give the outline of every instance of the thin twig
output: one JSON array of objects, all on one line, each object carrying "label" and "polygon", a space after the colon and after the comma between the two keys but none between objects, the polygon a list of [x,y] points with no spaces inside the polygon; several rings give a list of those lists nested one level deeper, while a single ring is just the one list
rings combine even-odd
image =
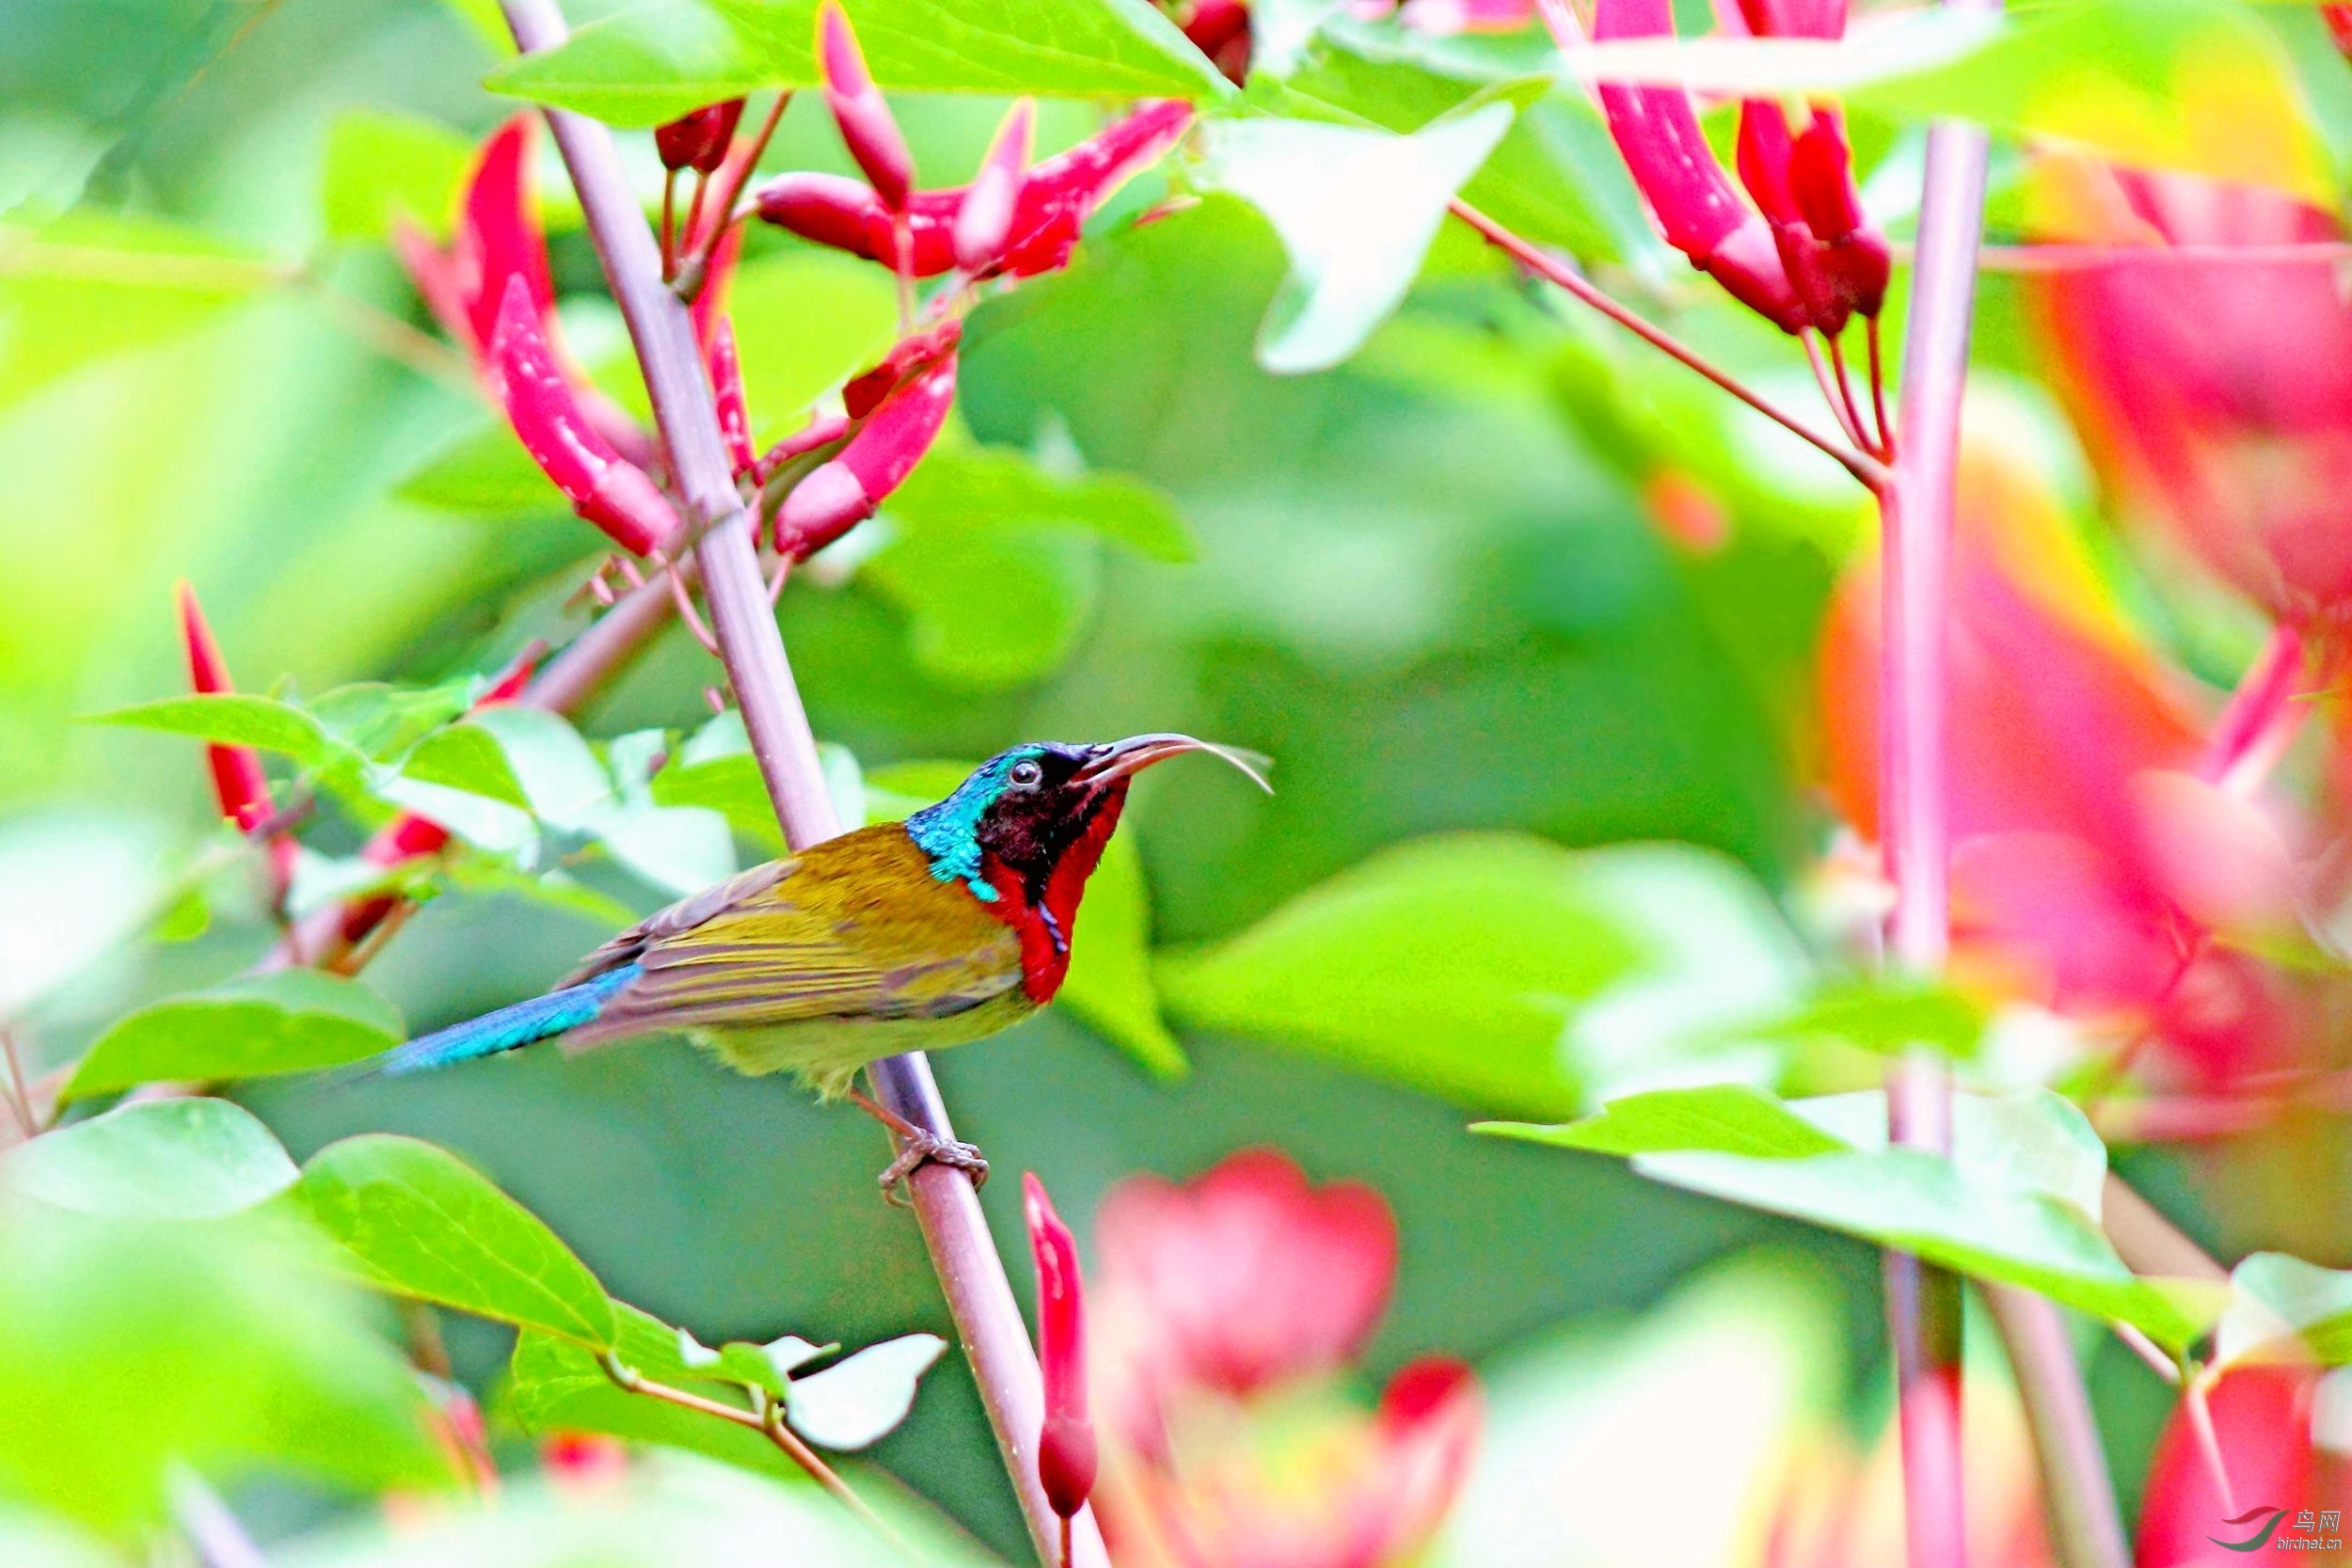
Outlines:
[{"label": "thin twig", "polygon": [[649,1379],[608,1352],[596,1359],[610,1380],[621,1389],[732,1422],[762,1433],[824,1490],[892,1544],[904,1546],[902,1539],[852,1490],[832,1467],[783,1422],[784,1404],[768,1397],[765,1390],[753,1390],[760,1402],[759,1410],[745,1409]]},{"label": "thin twig", "polygon": [[[658,247],[606,126],[552,109],[546,115],[580,199],[590,234],[635,345],[654,412],[688,515],[704,529],[697,550],[709,613],[757,765],[789,844],[803,849],[842,831],[771,610],[750,528],[737,524],[744,512],[685,304],[660,277]],[[930,1163],[910,1177],[914,1207],[1034,1546],[1041,1557],[1055,1549],[1060,1528],[1031,1458],[1043,1418],[1042,1382],[1023,1319],[971,1181],[964,1173]],[[877,1098],[935,1138],[952,1138],[953,1131],[923,1054],[913,1053],[870,1064]],[[558,46],[569,34],[555,0],[501,0],[517,44],[526,54]],[[1090,1568],[1108,1562],[1090,1513],[1075,1526],[1078,1564]]]},{"label": "thin twig", "polygon": [[1613,320],[1740,401],[1836,460],[1865,485],[1875,489],[1886,481],[1885,468],[1867,454],[1824,436],[1708,360],[1672,336],[1603,293],[1578,272],[1457,198],[1450,204],[1453,214],[1522,265]]},{"label": "thin twig", "polygon": [[1867,450],[1869,442],[1857,419],[1851,414],[1851,399],[1842,399],[1832,378],[1830,368],[1822,354],[1820,336],[1808,326],[1798,334],[1807,363],[1827,407],[1845,436],[1858,448]]},{"label": "thin twig", "polygon": [[1851,380],[1842,346],[1842,333],[1827,336],[1827,347],[1835,383],[1848,420],[1864,449],[1883,461],[1892,457],[1887,431],[1882,421],[1873,434],[1867,433],[1864,420],[1852,388]]},{"label": "thin twig", "polygon": [[220,1497],[191,1469],[176,1465],[167,1478],[167,1486],[172,1517],[204,1568],[266,1568],[263,1554]]},{"label": "thin twig", "polygon": [[2166,1352],[2134,1325],[2118,1321],[2109,1325],[2119,1339],[2141,1357],[2161,1379],[2177,1388],[2183,1384],[2180,1365]]},{"label": "thin twig", "polygon": [[372,348],[424,376],[475,398],[481,396],[481,385],[470,363],[450,345],[363,298],[341,290],[312,272],[304,271],[294,280],[347,329]]},{"label": "thin twig", "polygon": [[13,1027],[0,1021],[0,1054],[4,1054],[8,1076],[7,1092],[11,1110],[24,1137],[28,1139],[39,1134],[41,1127],[33,1115],[31,1094],[23,1065],[19,1044]]},{"label": "thin twig", "polygon": [[2192,1364],[2184,1362],[2180,1368],[2183,1401],[2198,1445],[2220,1496],[2224,1518],[2234,1518],[2239,1513],[2238,1503],[2214,1423],[2207,1393],[2207,1380],[2198,1374]]},{"label": "thin twig", "polygon": [[2090,1405],[2083,1372],[2063,1318],[2050,1300],[2019,1287],[1986,1283],[1981,1289],[2008,1351],[2014,1379],[2034,1442],[2050,1518],[2051,1537],[2062,1568],[2129,1568],[2130,1555],[2105,1452]]}]

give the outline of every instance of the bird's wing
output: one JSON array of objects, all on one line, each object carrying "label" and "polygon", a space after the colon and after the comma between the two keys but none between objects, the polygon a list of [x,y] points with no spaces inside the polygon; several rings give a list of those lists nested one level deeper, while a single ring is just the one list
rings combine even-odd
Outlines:
[{"label": "bird's wing", "polygon": [[921,863],[903,864],[896,846],[869,832],[827,844],[794,860],[755,869],[653,916],[591,956],[587,974],[633,962],[642,972],[568,1040],[578,1047],[660,1029],[755,1029],[829,1019],[913,1019],[950,1016],[980,1005],[1021,983],[1018,938],[957,884],[940,883]]}]

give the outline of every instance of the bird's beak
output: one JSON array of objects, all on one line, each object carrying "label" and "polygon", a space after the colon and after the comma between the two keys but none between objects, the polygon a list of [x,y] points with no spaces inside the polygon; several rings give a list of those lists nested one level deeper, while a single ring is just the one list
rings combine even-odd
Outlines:
[{"label": "bird's beak", "polygon": [[1194,752],[1209,753],[1229,763],[1268,793],[1273,791],[1263,773],[1272,760],[1261,753],[1204,741],[1189,736],[1164,732],[1141,735],[1089,748],[1089,755],[1075,775],[1075,781],[1100,787],[1174,756]]}]

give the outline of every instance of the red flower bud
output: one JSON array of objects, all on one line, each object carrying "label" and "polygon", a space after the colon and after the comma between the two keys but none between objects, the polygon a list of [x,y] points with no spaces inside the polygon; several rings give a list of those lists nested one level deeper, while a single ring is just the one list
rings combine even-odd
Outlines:
[{"label": "red flower bud", "polygon": [[521,277],[510,277],[489,342],[490,371],[498,396],[515,431],[538,465],[572,502],[577,513],[631,552],[642,556],[672,545],[683,530],[678,517],[644,471],[625,460],[590,420],[548,348],[538,312]]},{"label": "red flower bud", "polygon": [[1848,8],[1846,0],[1740,0],[1739,10],[1749,33],[1757,38],[1806,38],[1835,40],[1844,36]]},{"label": "red flower bud", "polygon": [[505,122],[485,145],[465,197],[463,217],[456,239],[456,261],[466,304],[471,344],[479,354],[488,347],[498,325],[510,277],[523,279],[531,305],[542,320],[553,310],[554,299],[544,238],[532,202],[530,169],[537,115],[528,112]]},{"label": "red flower bud", "polygon": [[818,10],[818,45],[826,98],[847,147],[888,211],[904,212],[913,181],[913,157],[883,96],[872,81],[847,14],[832,0]]},{"label": "red flower bud", "polygon": [[[249,831],[272,816],[276,809],[259,752],[251,747],[215,743],[206,748],[220,815],[241,830]],[[179,586],[179,601],[192,689],[199,694],[233,693],[231,678],[191,586],[183,581]]]},{"label": "red flower bud", "polygon": [[961,341],[961,321],[951,317],[928,332],[913,335],[898,342],[878,365],[845,383],[842,393],[845,409],[851,420],[863,420],[909,376],[956,351]]},{"label": "red flower bud", "polygon": [[[1751,309],[1792,333],[1806,324],[1806,312],[1778,256],[1769,226],[1743,204],[1706,140],[1688,93],[1681,88],[1602,83],[1597,89],[1613,137],[1666,241]],[[1672,35],[1668,0],[1597,0],[1592,36],[1597,40]]]},{"label": "red flower bud", "polygon": [[1082,1279],[1073,1235],[1055,1212],[1041,1183],[1033,1173],[1024,1173],[1024,1206],[1037,1274],[1040,1354],[1045,1409],[1038,1453],[1039,1478],[1052,1508],[1065,1519],[1084,1507],[1097,1477],[1097,1446],[1088,1401]]},{"label": "red flower bud", "polygon": [[[1054,271],[1066,264],[1087,220],[1106,196],[1172,146],[1191,124],[1191,107],[1180,101],[1150,103],[1086,142],[1032,166],[1020,183],[999,272],[1019,278]],[[785,175],[762,187],[756,197],[762,218],[805,239],[897,268],[898,245],[893,215],[872,191],[848,179],[813,172]],[[913,193],[903,217],[910,251],[906,270],[918,278],[942,276],[957,266],[952,229],[968,195],[966,186]]]},{"label": "red flower bud", "polygon": [[952,351],[892,391],[875,406],[837,455],[817,468],[793,488],[778,511],[774,533],[779,552],[803,561],[871,514],[903,482],[938,436],[953,400],[957,362]]},{"label": "red flower bud", "polygon": [[743,111],[744,100],[740,97],[705,106],[654,130],[657,150],[665,167],[672,170],[691,168],[706,176],[715,172],[724,158]]},{"label": "red flower bud", "polygon": [[821,448],[837,444],[849,436],[852,425],[849,420],[837,415],[816,414],[802,430],[781,439],[760,457],[755,470],[755,482],[764,485],[786,463]]},{"label": "red flower bud", "polygon": [[1023,176],[1030,158],[1034,112],[1033,100],[1023,98],[1009,112],[961,202],[951,230],[958,265],[969,274],[982,274],[1000,261],[1009,242]]}]

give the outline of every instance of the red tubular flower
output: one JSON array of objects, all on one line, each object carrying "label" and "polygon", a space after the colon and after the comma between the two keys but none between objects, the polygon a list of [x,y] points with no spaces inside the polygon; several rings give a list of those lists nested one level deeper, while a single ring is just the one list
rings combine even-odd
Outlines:
[{"label": "red tubular flower", "polygon": [[[244,832],[252,830],[274,815],[275,806],[259,752],[250,747],[215,743],[206,748],[221,816]],[[192,689],[198,694],[227,694],[235,691],[230,674],[191,585],[183,582],[179,585],[179,601]]]},{"label": "red tubular flower", "polygon": [[1345,1394],[1346,1374],[1385,1310],[1398,1258],[1394,1221],[1377,1193],[1353,1182],[1315,1186],[1282,1154],[1237,1153],[1191,1183],[1136,1178],[1115,1187],[1099,1211],[1100,1270],[1094,1281],[1094,1391],[1105,1452],[1094,1502],[1118,1561],[1127,1568],[1394,1568],[1419,1560],[1466,1481],[1482,1421],[1477,1386],[1467,1370],[1451,1361],[1417,1361],[1397,1372],[1374,1411]]},{"label": "red tubular flower", "polygon": [[878,402],[838,454],[809,473],[787,497],[776,515],[775,533],[778,551],[803,561],[871,514],[901,483],[930,448],[943,427],[953,400],[957,370],[956,356],[949,351]]},{"label": "red tubular flower", "polygon": [[654,134],[658,153],[665,167],[674,171],[690,168],[707,176],[715,172],[724,158],[743,111],[745,100],[740,97],[706,106],[657,128]]},{"label": "red tubular flower", "polygon": [[1062,1518],[1072,1517],[1084,1506],[1096,1480],[1097,1446],[1088,1401],[1083,1287],[1073,1237],[1056,1212],[1040,1180],[1032,1173],[1024,1173],[1024,1208],[1037,1273],[1040,1351],[1045,1409],[1038,1453],[1039,1478],[1052,1506]]},{"label": "red tubular flower", "polygon": [[758,456],[752,436],[740,369],[731,322],[723,316],[719,320],[708,349],[707,365],[723,437],[735,471],[739,474],[755,464]]},{"label": "red tubular flower", "polygon": [[[206,755],[221,816],[242,832],[250,832],[275,816],[276,807],[259,752],[250,747],[215,743],[207,745]],[[228,669],[191,585],[181,582],[178,594],[192,689],[200,694],[230,693],[234,689]],[[292,835],[282,832],[272,834],[267,845],[275,895],[281,900],[294,871],[297,846]]]},{"label": "red tubular flower", "polygon": [[818,51],[824,81],[824,94],[846,145],[886,209],[894,213],[905,212],[913,180],[912,155],[884,97],[871,79],[848,16],[834,0],[826,0],[818,17]]},{"label": "red tubular flower", "polygon": [[1251,19],[1248,0],[1198,0],[1183,27],[1185,37],[1230,80],[1239,87],[1246,79],[1252,50]]},{"label": "red tubular flower", "polygon": [[575,511],[633,554],[644,555],[675,543],[683,525],[650,478],[624,458],[587,419],[572,388],[554,360],[523,277],[510,277],[488,349],[496,393],[518,436],[536,463],[574,504]]},{"label": "red tubular flower", "polygon": [[[1739,300],[1792,334],[1807,324],[1806,309],[1786,272],[1771,226],[1742,202],[1705,138],[1688,92],[1678,87],[1601,83],[1597,90],[1613,137],[1665,240]],[[1598,40],[1672,36],[1669,0],[1597,0],[1592,36]]]},{"label": "red tubular flower", "polygon": [[2149,1566],[2227,1562],[2248,1547],[2217,1550],[2222,1544],[2296,1535],[2295,1517],[2321,1497],[2311,1422],[2317,1374],[2308,1367],[2248,1365],[2224,1374],[2207,1394],[2213,1431],[2231,1485],[2225,1497],[2185,1401],[2177,1405],[2164,1430],[2149,1469],[2136,1560]]},{"label": "red tubular flower", "polygon": [[1002,260],[1009,239],[1022,177],[1030,159],[1034,113],[1034,101],[1024,97],[1008,113],[960,204],[951,230],[958,266],[975,275],[990,270]]},{"label": "red tubular flower", "polygon": [[536,115],[526,113],[508,121],[489,139],[467,193],[455,247],[459,275],[465,293],[470,341],[479,352],[487,350],[497,330],[510,279],[521,278],[535,314],[543,321],[553,310],[554,297],[544,240],[532,208],[529,180]]},{"label": "red tubular flower", "polygon": [[2046,237],[2117,247],[2102,266],[2037,275],[2026,280],[2034,320],[2055,360],[2057,387],[2101,475],[2136,519],[2148,521],[2277,617],[2300,626],[2352,611],[2352,531],[2344,526],[2343,499],[2352,484],[2352,314],[2328,265],[2155,257],[2139,265],[2129,247],[2168,245],[2259,246],[2340,241],[2344,233],[2334,215],[2275,191],[2186,176],[2109,168],[2086,160],[2045,156],[2036,167],[2037,229]]},{"label": "red tubular flower", "polygon": [[951,317],[930,330],[902,339],[876,366],[845,383],[842,392],[845,410],[851,420],[863,420],[913,374],[955,353],[961,341],[961,321]]},{"label": "red tubular flower", "polygon": [[[1021,182],[1001,266],[1002,275],[1023,277],[1057,270],[1067,262],[1086,222],[1105,197],[1172,147],[1191,124],[1191,106],[1176,100],[1148,103],[1084,143],[1032,166]],[[803,238],[898,268],[899,249],[894,217],[875,194],[853,181],[817,173],[795,173],[767,183],[756,195],[762,218]],[[953,225],[967,195],[965,186],[913,193],[904,218],[908,253],[905,269],[919,278],[941,276],[956,268]]]}]

